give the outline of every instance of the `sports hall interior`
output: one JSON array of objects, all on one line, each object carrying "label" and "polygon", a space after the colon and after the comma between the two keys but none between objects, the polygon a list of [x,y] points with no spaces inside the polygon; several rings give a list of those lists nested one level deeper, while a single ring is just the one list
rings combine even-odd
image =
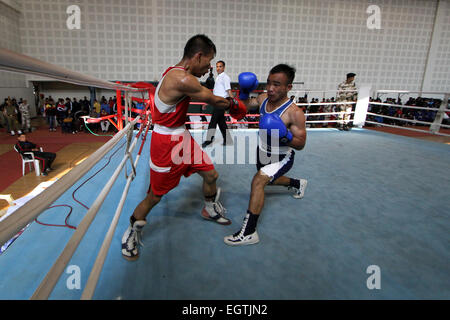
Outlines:
[{"label": "sports hall interior", "polygon": [[[186,228],[180,220],[196,218],[193,211],[182,217],[183,208],[196,211],[200,201],[174,200],[176,209],[165,218],[162,212],[155,212],[156,236],[146,238],[148,254],[141,261],[154,268],[140,291],[127,282],[131,273],[143,272],[144,266],[119,264],[118,284],[109,284],[117,258],[110,258],[93,299],[448,299],[450,274],[448,259],[449,198],[444,195],[449,186],[450,140],[449,103],[450,85],[450,0],[382,0],[378,1],[286,0],[166,0],[102,0],[69,2],[61,0],[0,0],[0,47],[80,73],[115,83],[145,82],[157,85],[163,71],[180,60],[185,42],[194,34],[207,34],[214,42],[218,51],[211,65],[223,59],[235,93],[239,89],[238,74],[249,71],[255,73],[261,81],[255,94],[263,92],[269,69],[280,62],[295,66],[297,72],[290,95],[307,116],[308,147],[298,153],[296,174],[307,174],[313,190],[295,203],[276,192],[269,194],[270,203],[265,214],[267,247],[258,252],[264,241],[247,251],[220,254],[222,233],[208,246],[205,242],[217,232],[202,226],[195,229],[203,221],[187,222],[191,232],[203,233],[199,242],[192,240],[192,246],[199,245],[205,252],[193,251],[188,259],[177,246],[184,239],[180,235],[164,249],[155,244]],[[79,117],[68,132],[59,125],[51,132],[42,108],[42,98],[88,100],[88,116],[97,117],[93,101],[118,97],[115,90],[69,83],[34,74],[0,71],[0,104],[6,99],[27,100],[30,106],[31,128],[23,130],[29,140],[56,154],[53,170],[46,176],[34,174],[36,169],[27,165],[22,173],[22,157],[13,149],[19,134],[12,134],[6,123],[0,124],[0,219],[21,199],[27,199],[35,188],[54,183],[86,160],[121,131],[111,123],[105,132],[97,122],[89,124]],[[319,115],[334,111],[337,87],[349,72],[356,73],[356,87],[370,87],[370,101],[364,125],[343,132],[336,128],[336,115]],[[239,224],[247,202],[254,166],[231,168],[219,163],[217,170],[224,176],[225,196],[235,195],[237,200],[229,210],[236,212],[232,220]],[[234,263],[233,259],[260,265],[266,277],[255,275],[246,267],[242,275],[255,283],[255,289],[241,288],[236,280],[228,284],[210,274],[199,275],[193,270],[207,257],[212,258],[211,266],[223,268]],[[50,266],[51,262],[44,262],[38,275],[24,275],[24,287],[8,293],[12,280],[0,284],[0,299],[29,299]],[[192,103],[186,123],[200,144],[204,138],[212,107]],[[240,124],[228,117],[229,125],[237,140],[247,128],[252,134],[258,130],[258,111],[248,115]],[[0,256],[1,267],[14,268],[13,247],[34,239],[26,230]],[[367,266],[381,265],[384,286],[379,291],[366,288]],[[64,274],[51,299],[80,299],[81,290],[66,290]],[[72,229],[52,226],[49,211],[38,225],[44,230],[59,230],[56,239],[69,239]],[[124,226],[133,206],[139,197],[132,194],[119,223]],[[187,182],[171,197],[195,196]],[[184,278],[175,273],[179,261],[191,268]],[[148,140],[143,152],[147,155],[139,169],[148,176]],[[231,181],[225,181],[227,175],[246,190],[239,194]],[[74,212],[71,224],[80,223],[83,213]],[[162,230],[170,217],[176,222],[166,232]],[[288,244],[279,243],[285,227],[290,233],[285,239]],[[286,219],[298,220],[291,225],[279,217],[286,210]],[[88,261],[80,258],[80,265],[90,267],[95,257]],[[279,284],[284,278],[293,275],[292,283]],[[99,192],[102,186],[91,186],[88,192]],[[225,278],[238,276],[233,271],[225,271]],[[113,239],[120,245],[121,228]],[[267,260],[274,258],[274,274]],[[51,231],[46,231],[44,239],[51,239]],[[306,255],[302,257],[292,254],[297,250]],[[328,259],[335,265],[320,264]],[[407,281],[412,278],[418,279],[415,285]],[[63,222],[66,211],[58,213]],[[170,200],[163,208],[170,211]],[[205,83],[207,74],[198,80]],[[433,127],[438,118],[440,127]],[[416,194],[423,188],[424,196]],[[418,266],[415,273],[410,265]]]}]

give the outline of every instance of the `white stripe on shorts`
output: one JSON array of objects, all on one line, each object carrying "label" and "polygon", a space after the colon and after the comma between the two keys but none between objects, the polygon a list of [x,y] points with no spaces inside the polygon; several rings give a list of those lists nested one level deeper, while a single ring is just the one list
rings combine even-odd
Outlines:
[{"label": "white stripe on shorts", "polygon": [[278,162],[266,165],[260,169],[262,173],[272,178],[291,160],[292,154],[292,150],[293,149],[289,150],[285,157],[284,156],[283,160]]}]

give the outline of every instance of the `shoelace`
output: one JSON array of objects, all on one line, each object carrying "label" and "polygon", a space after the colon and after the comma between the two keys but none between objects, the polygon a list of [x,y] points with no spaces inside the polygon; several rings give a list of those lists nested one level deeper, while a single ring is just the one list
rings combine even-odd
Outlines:
[{"label": "shoelace", "polygon": [[137,230],[136,233],[136,241],[138,245],[143,246],[144,246],[142,239],[142,232],[141,230]]},{"label": "shoelace", "polygon": [[246,227],[248,220],[247,216],[246,218],[245,216],[243,224],[240,230],[234,234],[233,235],[234,238],[239,237],[239,238],[243,238]]},{"label": "shoelace", "polygon": [[297,189],[297,188],[290,186],[289,185],[288,190],[294,190],[294,192],[296,192],[298,194],[302,193],[301,192],[301,187]]},{"label": "shoelace", "polygon": [[215,202],[213,204],[214,211],[219,215],[223,217],[227,211],[219,201]]},{"label": "shoelace", "polygon": [[139,245],[143,246],[141,231],[136,230],[132,228],[129,236],[127,242],[127,247],[130,251],[134,245],[134,243],[135,241],[137,245]]}]

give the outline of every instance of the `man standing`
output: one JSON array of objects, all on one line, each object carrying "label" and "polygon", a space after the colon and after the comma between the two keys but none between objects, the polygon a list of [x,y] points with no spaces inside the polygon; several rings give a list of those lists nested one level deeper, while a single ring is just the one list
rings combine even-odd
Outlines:
[{"label": "man standing", "polygon": [[6,119],[8,123],[8,127],[10,128],[10,132],[13,137],[15,134],[15,130],[19,133],[17,134],[22,134],[22,132],[19,128],[18,116],[18,112],[11,99],[8,98],[5,108],[3,111],[4,112],[4,116]]},{"label": "man standing", "polygon": [[21,113],[22,121],[22,128],[23,132],[27,132],[25,131],[31,132],[31,122],[30,107],[25,98],[22,103],[19,105],[19,109]]},{"label": "man standing", "polygon": [[[224,114],[225,110],[223,109],[214,108],[211,120],[208,127],[207,136],[206,141],[202,145],[203,149],[204,148],[212,143],[214,139],[214,135],[216,130],[216,126],[218,125],[223,137],[224,142],[223,143],[224,145],[228,145],[232,144],[232,139],[227,126],[226,122],[226,118]],[[216,64],[216,70],[218,74],[214,85],[213,94],[224,98],[233,97],[231,90],[231,83],[230,78],[225,72],[225,61],[218,61]]]},{"label": "man standing", "polygon": [[194,173],[198,173],[203,179],[202,191],[205,203],[200,215],[205,219],[227,226],[232,221],[224,216],[225,210],[219,201],[220,189],[215,186],[218,174],[208,155],[203,151],[190,134],[185,125],[187,113],[191,99],[209,104],[217,108],[229,109],[231,114],[242,114],[242,110],[246,110],[245,105],[236,99],[227,99],[213,95],[211,91],[199,83],[198,79],[207,73],[210,67],[210,63],[216,53],[216,48],[213,42],[205,35],[195,35],[186,43],[182,60],[165,71],[155,91],[152,117],[153,129],[150,145],[150,185],[145,198],[138,204],[130,218],[130,224],[122,238],[122,256],[128,260],[136,260],[139,256],[140,233],[147,222],[146,217],[154,206],[158,204],[163,196],[178,185],[182,176],[187,177]]},{"label": "man standing", "polygon": [[[355,79],[355,73],[347,73],[347,79],[338,85],[337,102],[351,102],[356,101],[357,97],[356,86],[354,81]],[[352,109],[352,104],[338,104],[338,109],[339,107],[340,112],[338,116],[338,129],[341,130],[349,131],[351,127],[350,121],[350,117]]]},{"label": "man standing", "polygon": [[267,92],[260,95],[256,98],[249,99],[249,93],[257,87],[258,81],[253,73],[247,72],[239,75],[240,92],[238,97],[250,108],[260,107],[259,136],[257,154],[257,171],[252,180],[249,204],[241,229],[234,234],[224,238],[225,243],[232,246],[256,244],[260,241],[256,228],[258,219],[263,209],[265,196],[264,190],[267,185],[282,185],[294,190],[294,198],[300,199],[304,196],[307,180],[290,178],[284,175],[292,168],[294,161],[294,150],[302,150],[306,143],[306,130],[304,113],[287,95],[292,88],[292,84],[295,77],[295,69],[285,64],[279,64],[271,69],[267,81]]}]

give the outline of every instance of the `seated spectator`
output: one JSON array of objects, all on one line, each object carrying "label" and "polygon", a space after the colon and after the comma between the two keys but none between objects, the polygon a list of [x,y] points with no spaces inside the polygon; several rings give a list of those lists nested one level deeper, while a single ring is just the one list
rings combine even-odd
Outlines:
[{"label": "seated spectator", "polygon": [[98,114],[100,114],[101,106],[100,101],[99,103],[97,99],[95,99],[94,102],[94,106],[93,110]]},{"label": "seated spectator", "polygon": [[41,152],[39,146],[31,142],[27,141],[25,134],[20,134],[18,138],[18,142],[16,143],[16,147],[18,151],[22,154],[25,152],[33,152],[35,158],[42,161],[42,175],[47,176],[48,172],[52,170],[51,166],[53,162],[56,157],[56,154],[51,152]]},{"label": "seated spectator", "polygon": [[[104,133],[108,132],[110,123],[109,120],[102,120],[100,123],[101,129]],[[108,115],[105,109],[101,109],[100,116],[101,117],[108,116]]]},{"label": "seated spectator", "polygon": [[65,118],[63,119],[62,126],[62,132],[65,133],[70,133],[75,134],[75,129],[73,125],[73,117],[70,115],[69,115]]}]

